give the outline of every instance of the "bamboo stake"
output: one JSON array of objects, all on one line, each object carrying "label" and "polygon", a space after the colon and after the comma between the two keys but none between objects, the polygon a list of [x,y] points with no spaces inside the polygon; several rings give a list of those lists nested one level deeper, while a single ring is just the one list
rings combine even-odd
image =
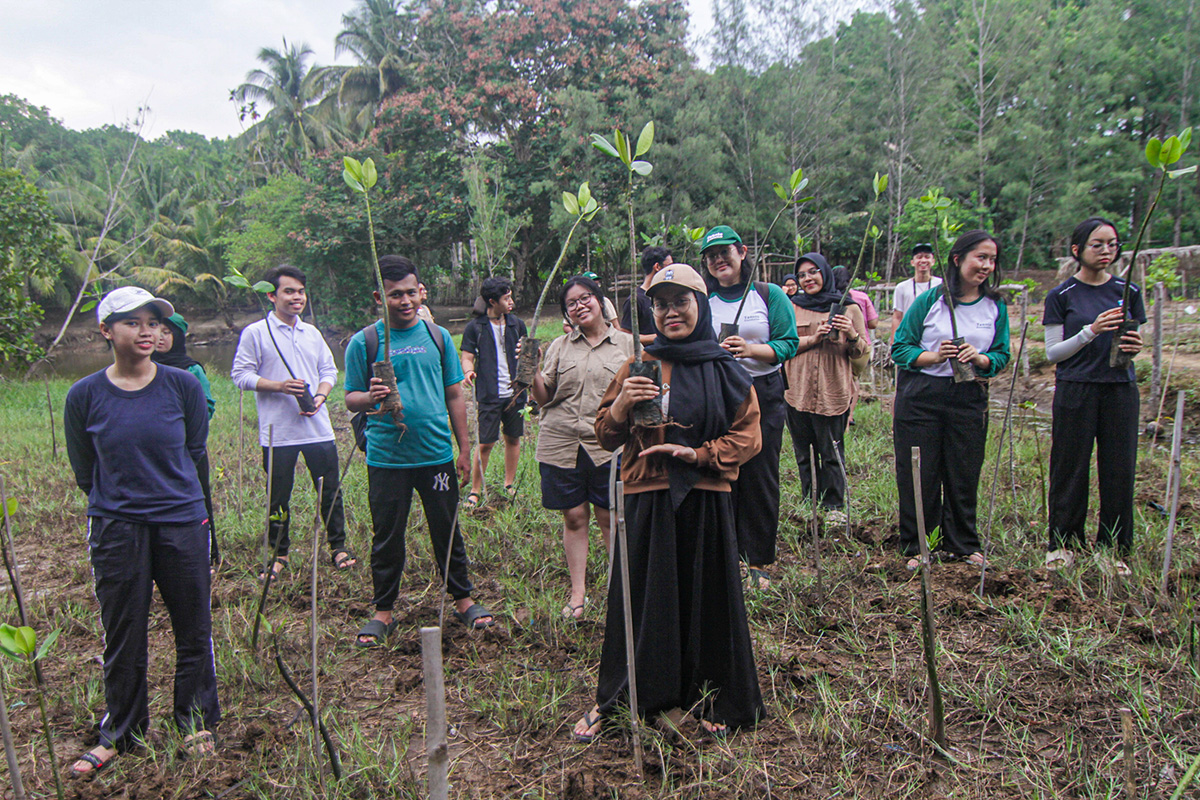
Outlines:
[{"label": "bamboo stake", "polygon": [[[320,510],[320,499],[323,494],[324,476],[317,481],[317,495],[316,510],[313,529],[313,544],[311,574],[311,627],[312,701],[311,715],[313,730],[313,750],[315,759],[319,764],[320,750],[320,719],[318,645],[319,627],[317,601],[319,580],[318,575],[318,559],[322,518]],[[323,789],[323,772],[318,769],[318,782]]]},{"label": "bamboo stake", "polygon": [[[0,506],[3,516],[5,540],[0,549],[17,604],[20,621],[22,626],[29,626],[29,623],[14,540],[12,534],[5,478],[0,474]],[[37,684],[40,689],[45,687],[45,681],[39,660],[33,660],[33,665]]]},{"label": "bamboo stake", "polygon": [[238,510],[239,518],[242,514],[242,492],[244,485],[244,398],[245,392],[239,391],[239,416],[238,439],[238,490],[237,494]]},{"label": "bamboo stake", "polygon": [[54,421],[54,413],[51,398],[48,376],[45,379],[45,390],[52,444],[53,459],[57,460],[57,445]]},{"label": "bamboo stake", "polygon": [[[983,598],[986,577],[988,557],[988,543],[992,537],[996,493],[1000,471],[1000,465],[1004,449],[1004,435],[1009,429],[1017,374],[1014,368],[1011,378],[997,454],[992,487],[989,500],[988,521],[985,527],[987,534],[982,543],[983,547],[984,563],[981,570],[981,577],[979,591],[979,596]],[[1022,325],[1021,346],[1021,353],[1025,354],[1025,349],[1029,324],[1026,318]]]},{"label": "bamboo stake", "polygon": [[947,749],[944,721],[944,711],[935,658],[936,639],[934,631],[932,594],[929,581],[929,571],[931,564],[931,556],[927,539],[920,471],[921,467],[920,447],[912,447],[912,472],[919,544],[921,555],[920,571],[921,587],[922,634],[928,678],[930,683],[930,701],[929,716],[931,737],[942,751]]},{"label": "bamboo stake", "polygon": [[270,584],[274,582],[274,562],[278,555],[279,539],[272,549],[269,543],[269,534],[271,519],[270,505],[271,501],[273,465],[274,461],[273,434],[273,423],[268,428],[267,489],[266,494],[266,523],[264,531],[264,554],[270,554],[270,559],[263,562],[263,586],[257,611],[255,615],[252,631],[252,650],[257,654],[258,644],[258,638],[262,617],[265,607]]},{"label": "bamboo stake", "polygon": [[818,593],[823,599],[825,595],[823,584],[823,574],[819,542],[817,478],[814,447],[810,443],[809,447],[810,463],[810,488],[812,511],[812,545]]},{"label": "bamboo stake", "polygon": [[623,617],[630,704],[631,725],[634,745],[636,774],[640,777],[644,772],[644,755],[640,731],[640,722],[636,678],[635,651],[635,639],[633,630],[631,600],[631,588],[629,584],[629,569],[628,542],[624,509],[624,481],[618,481],[616,486],[617,500],[617,527],[619,554],[619,566],[622,585]]},{"label": "bamboo stake", "polygon": [[448,796],[448,767],[449,763],[441,632],[441,627],[421,627],[421,635],[423,670],[427,709],[426,748],[429,797],[433,800],[446,800]]},{"label": "bamboo stake", "polygon": [[1171,464],[1174,480],[1168,482],[1168,493],[1170,494],[1169,519],[1164,552],[1163,566],[1159,591],[1164,598],[1167,594],[1169,573],[1179,504],[1180,487],[1182,477],[1180,459],[1185,391],[1180,390],[1177,394],[1176,415],[1173,428],[1171,459]]},{"label": "bamboo stake", "polygon": [[1155,400],[1165,395],[1165,386],[1162,381],[1163,374],[1162,365],[1163,360],[1164,322],[1164,310],[1166,299],[1165,285],[1161,282],[1157,282],[1154,287],[1154,308],[1152,314],[1154,326],[1154,332],[1152,346],[1152,364],[1151,391],[1148,399],[1151,407],[1155,405]]},{"label": "bamboo stake", "polygon": [[10,778],[13,790],[13,800],[25,800],[25,793],[17,759],[15,745],[7,712],[7,705],[6,692],[3,677],[3,670],[0,670],[0,736],[3,740]]},{"label": "bamboo stake", "polygon": [[850,485],[849,483],[848,474],[837,442],[831,434],[831,439],[834,453],[837,459],[840,470],[842,474],[844,487],[844,512],[846,519],[845,527],[846,531],[847,541],[850,540],[852,527],[851,520]]},{"label": "bamboo stake", "polygon": [[1134,733],[1131,708],[1121,708],[1119,712],[1121,717],[1123,736],[1123,749],[1125,773],[1125,791],[1127,796],[1131,798],[1136,797],[1135,765],[1133,739]]}]

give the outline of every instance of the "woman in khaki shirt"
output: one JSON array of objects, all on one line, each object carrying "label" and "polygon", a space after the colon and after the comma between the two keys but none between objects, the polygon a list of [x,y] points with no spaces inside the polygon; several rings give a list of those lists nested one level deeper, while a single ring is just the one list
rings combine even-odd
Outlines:
[{"label": "woman in khaki shirt", "polygon": [[[869,349],[863,311],[852,302],[830,322],[830,307],[842,298],[835,288],[832,271],[824,257],[817,253],[808,253],[799,258],[795,267],[801,290],[792,296],[799,339],[797,355],[785,364],[788,387],[784,396],[788,405],[787,422],[792,438],[804,497],[810,497],[812,492],[809,447],[813,448],[816,460],[817,489],[820,504],[833,511],[826,519],[832,525],[843,524],[845,484],[839,461],[844,462],[844,435],[849,411],[858,391],[850,360],[866,353]],[[836,341],[829,337],[831,330],[839,333]]]},{"label": "woman in khaki shirt", "polygon": [[570,599],[561,611],[565,618],[576,620],[582,618],[586,601],[586,571],[589,542],[589,505],[602,534],[607,549],[610,545],[610,525],[607,466],[613,454],[598,445],[594,424],[600,401],[611,380],[632,354],[632,335],[617,330],[604,317],[601,287],[589,277],[577,276],[567,280],[559,296],[564,317],[570,321],[573,330],[554,340],[546,351],[542,369],[536,376],[530,391],[541,410],[537,450],[544,508],[563,511],[563,541],[571,582]]}]

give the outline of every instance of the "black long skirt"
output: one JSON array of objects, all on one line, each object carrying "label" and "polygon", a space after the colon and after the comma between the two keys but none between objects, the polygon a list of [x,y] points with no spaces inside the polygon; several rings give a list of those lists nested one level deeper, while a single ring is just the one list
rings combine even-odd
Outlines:
[{"label": "black long skirt", "polygon": [[[765,716],[757,675],[739,574],[735,524],[730,493],[692,490],[675,511],[666,490],[628,495],[625,501],[639,711],[648,716],[678,707],[708,721],[735,727],[752,725]],[[615,568],[608,596],[605,638],[601,657],[597,702],[603,714],[610,714],[619,703],[629,703],[622,593],[619,570]]]}]

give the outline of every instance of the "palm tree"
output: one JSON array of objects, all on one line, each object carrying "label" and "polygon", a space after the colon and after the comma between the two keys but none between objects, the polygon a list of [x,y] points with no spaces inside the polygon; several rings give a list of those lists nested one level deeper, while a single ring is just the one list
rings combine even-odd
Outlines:
[{"label": "palm tree", "polygon": [[224,237],[231,226],[231,220],[214,201],[200,201],[187,210],[188,223],[179,223],[163,215],[151,230],[151,240],[155,247],[156,259],[162,266],[143,265],[130,268],[129,277],[137,283],[153,286],[155,292],[167,292],[173,289],[187,290],[202,299],[215,304],[230,329],[234,326],[226,285],[222,279],[226,272]]},{"label": "palm tree", "polygon": [[[265,68],[248,71],[245,82],[231,92],[231,98],[242,104],[242,114],[257,121],[244,136],[268,147],[279,146],[288,151],[293,168],[298,169],[300,155],[311,156],[314,150],[329,149],[337,144],[339,137],[336,96],[327,92],[334,75],[327,67],[307,66],[313,52],[307,44],[290,45],[284,37],[282,50],[263,47],[257,57]],[[271,107],[262,117],[256,106],[261,102]]]},{"label": "palm tree", "polygon": [[407,74],[413,66],[415,25],[411,13],[403,9],[399,0],[360,0],[358,9],[342,17],[343,31],[337,35],[335,54],[351,54],[359,65],[333,68],[339,78],[338,99],[340,106],[358,108],[360,117],[364,113],[372,120],[380,102],[407,84]]}]

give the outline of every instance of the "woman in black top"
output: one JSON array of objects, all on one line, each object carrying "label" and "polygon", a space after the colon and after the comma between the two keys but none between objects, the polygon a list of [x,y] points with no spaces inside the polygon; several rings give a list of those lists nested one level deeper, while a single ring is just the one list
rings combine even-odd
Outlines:
[{"label": "woman in black top", "polygon": [[[1108,366],[1113,333],[1123,319],[1122,302],[1126,281],[1108,272],[1120,257],[1121,245],[1114,223],[1094,216],[1077,225],[1071,240],[1071,253],[1079,265],[1076,274],[1052,290],[1046,298],[1044,318],[1047,359],[1057,364],[1050,454],[1048,570],[1070,566],[1074,561],[1073,548],[1083,543],[1088,506],[1092,447],[1096,445],[1100,500],[1098,544],[1117,544],[1118,558],[1112,565],[1118,576],[1131,574],[1124,559],[1128,557],[1133,541],[1133,509],[1139,397],[1133,365],[1118,369]],[[1130,316],[1143,324],[1146,320],[1143,296],[1138,286],[1130,287]],[[1120,349],[1134,355],[1142,348],[1141,333],[1134,331],[1122,335]]]}]

